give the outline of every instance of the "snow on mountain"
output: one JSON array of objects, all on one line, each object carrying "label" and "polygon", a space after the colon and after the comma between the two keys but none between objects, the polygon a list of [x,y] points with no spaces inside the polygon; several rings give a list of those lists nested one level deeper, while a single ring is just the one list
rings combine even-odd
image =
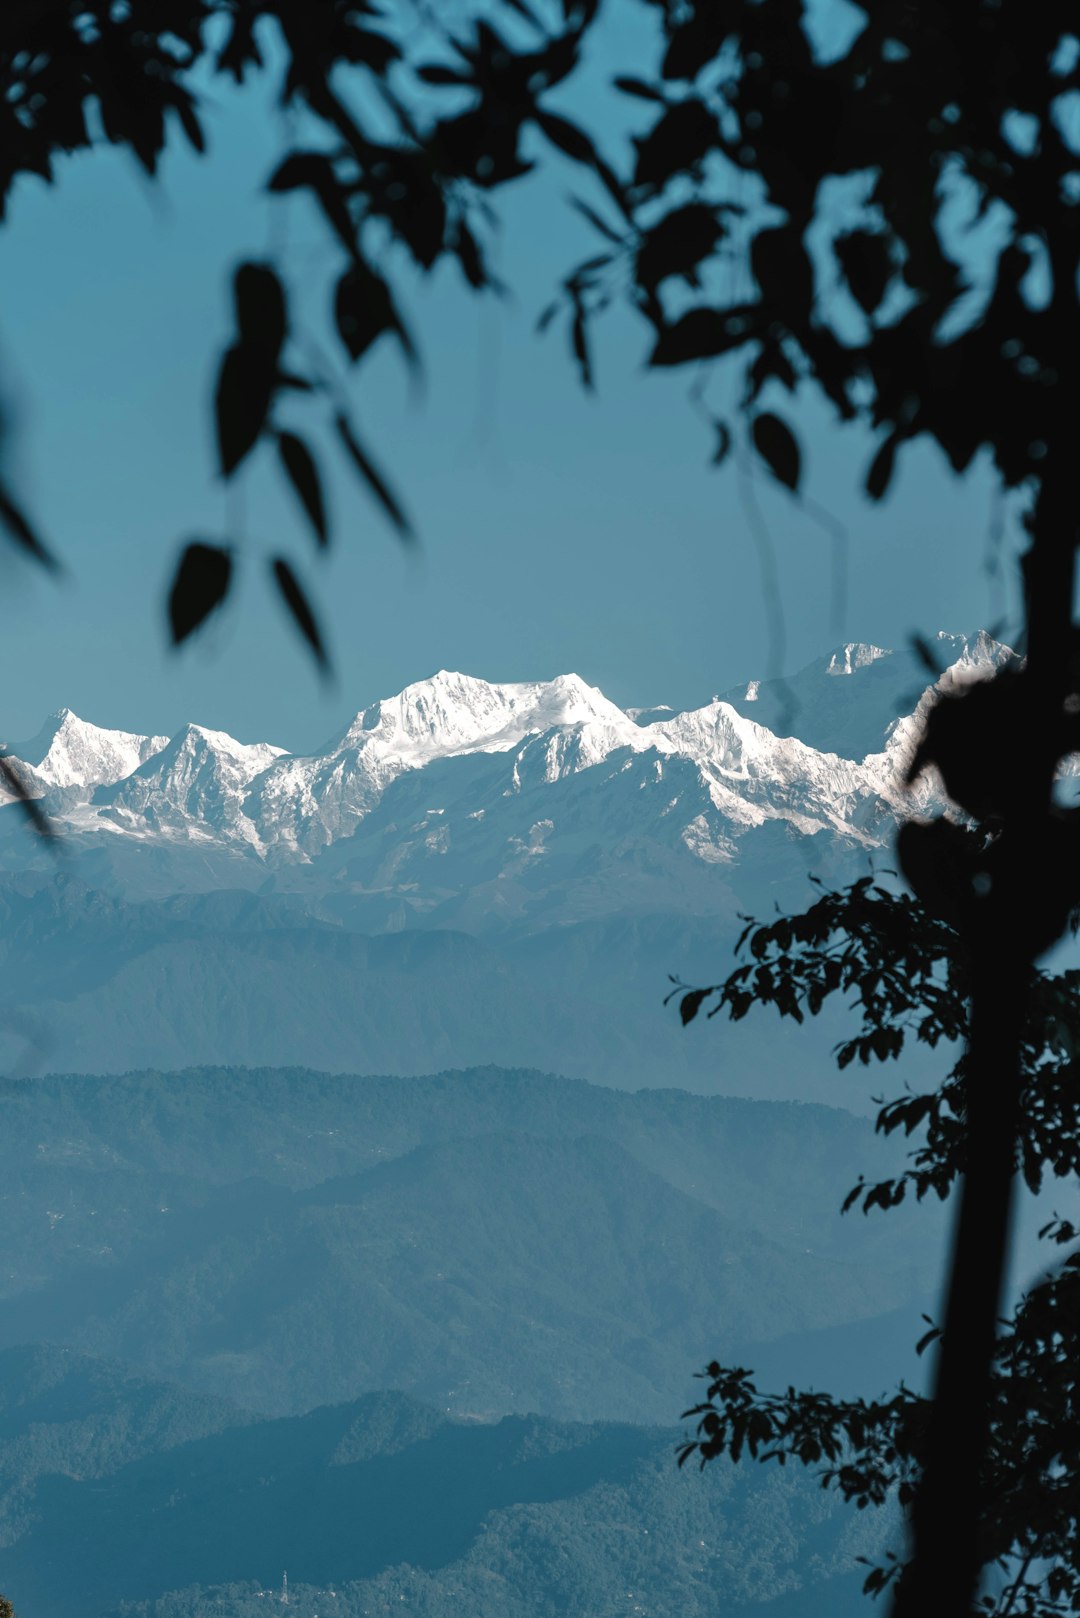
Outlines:
[{"label": "snow on mountain", "polygon": [[[20,777],[32,796],[41,797],[54,792],[89,795],[95,787],[124,779],[167,743],[167,736],[147,736],[99,727],[83,720],[66,707],[51,715],[33,739],[10,747]],[[0,787],[0,802],[10,801],[11,794]]]},{"label": "snow on mountain", "polygon": [[[856,849],[883,845],[903,812],[932,802],[935,783],[923,782],[913,800],[902,779],[927,702],[926,673],[913,655],[852,642],[784,682],[756,681],[697,710],[622,710],[575,674],[537,683],[501,684],[443,671],[359,712],[345,731],[312,756],[292,756],[269,744],[245,745],[222,733],[191,724],[170,740],[100,730],[64,712],[17,754],[24,777],[82,846],[142,841],[157,847],[230,850],[257,884],[270,866],[287,887],[310,867],[311,881],[369,895],[409,894],[408,904],[433,906],[481,891],[494,908],[534,904],[543,881],[612,887],[611,860],[645,892],[681,880],[675,869],[733,868],[750,841],[779,858],[777,835]],[[938,683],[943,691],[1007,663],[1015,654],[986,637],[942,636],[937,649],[950,666]]]},{"label": "snow on mountain", "polygon": [[177,835],[212,840],[237,837],[259,848],[260,842],[256,829],[243,813],[243,802],[251,782],[274,763],[285,750],[269,744],[243,745],[225,733],[190,724],[124,779],[97,788],[91,801],[101,817],[121,830],[139,834]]},{"label": "snow on mountain", "polygon": [[[422,769],[438,760],[460,755],[509,752],[531,736],[550,733],[554,740],[548,767],[553,777],[568,767],[585,768],[620,745],[648,745],[631,719],[599,692],[571,673],[548,682],[497,684],[442,670],[430,679],[407,686],[399,695],[360,711],[345,732],[317,755],[284,759],[254,785],[245,809],[267,844],[308,855],[354,829],[394,779],[408,770]],[[573,764],[561,755],[573,752]],[[568,750],[564,738],[575,738]]]}]

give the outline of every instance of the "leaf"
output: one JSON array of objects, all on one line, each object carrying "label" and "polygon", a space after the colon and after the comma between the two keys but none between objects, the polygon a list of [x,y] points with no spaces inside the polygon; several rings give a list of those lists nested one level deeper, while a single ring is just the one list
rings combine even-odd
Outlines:
[{"label": "leaf", "polygon": [[222,360],[215,397],[215,411],[221,472],[227,479],[232,474],[254,446],[264,428],[278,382],[275,355],[266,348],[237,343],[225,352]]},{"label": "leaf", "polygon": [[673,324],[662,329],[648,362],[651,367],[667,367],[719,356],[740,346],[755,337],[757,313],[755,306],[734,306],[722,311],[710,308],[691,309]]},{"label": "leaf", "polygon": [[713,252],[726,232],[712,207],[701,203],[691,203],[673,210],[647,232],[638,251],[636,265],[636,278],[641,287],[653,292],[667,277],[681,275],[696,284],[696,270],[698,265]]},{"label": "leaf", "polygon": [[287,315],[284,288],[276,273],[269,265],[248,261],[238,266],[234,278],[234,295],[237,326],[241,343],[258,348],[264,348],[273,354],[275,362],[287,334]]},{"label": "leaf", "polygon": [[665,99],[660,91],[639,78],[631,76],[618,76],[613,79],[613,86],[623,94],[653,102],[664,103]]},{"label": "leaf", "polygon": [[15,769],[8,755],[0,751],[0,776],[25,815],[35,833],[46,840],[55,841],[58,835],[50,819],[41,807],[39,800],[30,796],[26,785]]},{"label": "leaf", "polygon": [[294,488],[316,533],[320,546],[324,548],[328,545],[329,536],[325,505],[318,471],[314,460],[304,441],[297,435],[287,432],[278,432],[278,446],[282,465]]},{"label": "leaf", "polygon": [[842,234],[833,241],[833,251],[852,295],[867,316],[871,316],[881,303],[895,269],[889,239],[881,232],[858,229]]},{"label": "leaf", "polygon": [[594,381],[588,339],[586,319],[584,310],[580,305],[576,308],[571,324],[571,341],[573,352],[578,364],[583,386],[588,390],[594,390]]},{"label": "leaf", "polygon": [[423,64],[416,69],[416,76],[424,83],[438,87],[462,87],[469,84],[469,79],[457,70],[442,64]]},{"label": "leaf", "polygon": [[894,433],[887,438],[878,449],[868,471],[865,485],[868,496],[875,501],[881,500],[887,490],[893,474],[898,443],[898,436]]},{"label": "leaf", "polygon": [[710,989],[697,989],[688,992],[681,999],[679,1008],[682,1025],[686,1026],[695,1019],[703,1001],[714,991]]},{"label": "leaf", "polygon": [[712,466],[722,466],[727,458],[732,447],[733,439],[730,427],[723,421],[718,419],[713,423],[717,434],[717,441],[712,458]]},{"label": "leaf", "polygon": [[797,492],[801,468],[801,455],[798,442],[791,430],[777,415],[763,411],[754,418],[751,429],[754,446],[776,479],[793,492]]},{"label": "leaf", "polygon": [[576,161],[591,167],[596,167],[597,155],[592,142],[587,135],[574,124],[561,116],[547,112],[537,109],[536,122],[548,139],[562,152]]},{"label": "leaf", "polygon": [[307,642],[318,665],[325,674],[329,672],[329,662],[318,623],[292,568],[284,558],[278,557],[272,561],[272,570],[280,593],[296,625]]},{"label": "leaf", "polygon": [[389,332],[396,334],[409,361],[415,365],[417,357],[412,341],[398,314],[390,288],[386,281],[363,262],[356,262],[340,278],[335,289],[334,308],[335,323],[343,345],[354,362],[360,359],[382,334]]},{"label": "leaf", "polygon": [[185,548],[181,555],[168,599],[168,616],[173,646],[178,646],[193,633],[226,598],[231,583],[233,564],[229,548],[192,540]]},{"label": "leaf", "polygon": [[41,540],[21,510],[4,487],[0,484],[0,521],[11,539],[29,556],[49,571],[60,572],[60,564]]},{"label": "leaf", "polygon": [[592,206],[576,196],[572,195],[569,200],[572,206],[601,234],[609,241],[617,246],[621,246],[623,242],[622,236],[604,220]]},{"label": "leaf", "polygon": [[634,179],[635,185],[660,191],[672,177],[696,170],[711,150],[720,143],[721,133],[716,115],[696,96],[668,106],[650,131],[633,141],[637,151]]},{"label": "leaf", "polygon": [[358,440],[346,416],[339,413],[335,418],[335,427],[349,456],[390,519],[403,542],[410,543],[415,540],[415,534],[411,523],[385,479]]}]

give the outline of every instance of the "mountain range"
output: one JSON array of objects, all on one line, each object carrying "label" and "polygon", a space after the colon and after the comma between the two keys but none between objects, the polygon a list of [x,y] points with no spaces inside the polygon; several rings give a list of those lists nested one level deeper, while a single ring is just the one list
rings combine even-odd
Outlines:
[{"label": "mountain range", "polygon": [[[0,1062],[10,1072],[61,1069],[105,1072],[209,1062],[409,1073],[488,1063],[540,1067],[617,1085],[654,1084],[852,1103],[850,1083],[839,1089],[829,1053],[839,1024],[827,1016],[809,1039],[760,1021],[749,1038],[741,1027],[681,1033],[660,1006],[670,976],[710,982],[726,967],[742,913],[804,904],[810,876],[839,883],[887,860],[898,817],[936,802],[933,780],[908,790],[903,776],[931,689],[915,655],[848,644],[785,682],[752,681],[690,712],[622,710],[576,676],[506,685],[443,672],[367,707],[321,751],[300,757],[190,724],[170,739],[99,729],[65,710],[7,758],[60,834],[53,847],[34,839],[16,802],[0,808]],[[943,689],[1012,662],[1015,654],[985,636],[938,636]]]},{"label": "mountain range", "polygon": [[288,1419],[268,1420],[68,1350],[38,1347],[0,1351],[0,1588],[13,1593],[24,1618],[92,1618],[121,1611],[128,1618],[261,1618],[286,1595],[297,1617],[409,1614],[419,1618],[539,1618],[643,1612],[658,1618],[712,1618],[713,1614],[856,1618],[861,1609],[856,1555],[879,1553],[891,1523],[840,1508],[810,1477],[721,1466],[675,1473],[675,1430],[517,1415],[483,1423],[458,1421],[391,1391]]}]

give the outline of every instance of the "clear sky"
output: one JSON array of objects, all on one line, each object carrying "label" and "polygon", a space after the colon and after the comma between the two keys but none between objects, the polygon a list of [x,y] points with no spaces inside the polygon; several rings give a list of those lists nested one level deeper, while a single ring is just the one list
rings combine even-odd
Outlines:
[{"label": "clear sky", "polygon": [[[426,358],[426,387],[417,395],[394,351],[379,354],[351,383],[357,421],[406,497],[422,537],[422,559],[411,563],[322,435],[320,459],[331,494],[336,545],[321,561],[274,464],[255,461],[232,508],[215,476],[209,406],[215,354],[228,328],[228,274],[237,257],[261,255],[285,233],[287,272],[304,288],[305,325],[329,349],[327,310],[338,256],[305,201],[290,202],[285,226],[261,191],[281,135],[260,89],[234,93],[215,84],[210,155],[200,160],[176,145],[155,188],[110,150],[69,160],[56,187],[24,181],[0,230],[0,380],[17,428],[15,469],[20,491],[69,569],[60,586],[8,561],[0,571],[7,606],[0,652],[0,736],[25,738],[60,704],[104,725],[169,732],[188,719],[299,750],[318,745],[363,705],[443,666],[506,681],[577,671],[621,704],[697,704],[735,682],[769,672],[768,616],[736,471],[709,469],[710,436],[685,401],[689,378],[646,373],[647,332],[627,316],[610,319],[598,347],[598,396],[581,393],[561,330],[535,337],[534,320],[558,277],[596,242],[565,201],[582,174],[558,158],[500,198],[499,269],[516,294],[508,301],[476,300],[451,272],[408,287],[407,306]],[[816,410],[800,409],[811,495],[849,530],[848,607],[842,627],[830,621],[829,539],[783,492],[760,485],[760,501],[780,562],[789,672],[844,638],[898,646],[914,631],[974,628],[1000,618],[1015,594],[986,575],[992,487],[984,468],[956,481],[932,451],[911,451],[889,503],[874,509],[858,492],[871,446]],[[179,657],[167,653],[162,619],[165,586],[181,539],[222,536],[238,511],[245,527],[240,591],[224,617]],[[321,605],[339,679],[323,690],[264,584],[265,556],[281,549],[298,561]]]}]

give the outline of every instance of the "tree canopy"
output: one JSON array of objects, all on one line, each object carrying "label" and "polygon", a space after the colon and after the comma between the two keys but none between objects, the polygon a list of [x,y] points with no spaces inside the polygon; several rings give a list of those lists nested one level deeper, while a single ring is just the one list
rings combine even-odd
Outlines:
[{"label": "tree canopy", "polygon": [[[1074,743],[1080,688],[1072,614],[1077,519],[1072,487],[1080,190],[1080,38],[1065,0],[960,0],[947,7],[898,0],[844,9],[855,21],[825,36],[806,0],[641,0],[656,21],[655,56],[614,79],[643,120],[628,150],[611,155],[557,104],[593,35],[620,0],[491,0],[453,15],[407,0],[151,0],[21,0],[0,21],[2,194],[25,172],[49,178],[62,155],[100,140],[127,147],[151,175],[175,128],[197,148],[204,142],[198,85],[209,75],[279,74],[281,100],[303,112],[301,135],[268,176],[271,192],[310,192],[341,255],[333,296],[339,342],[354,365],[385,340],[416,356],[395,297],[394,269],[405,257],[425,272],[450,257],[476,290],[494,289],[483,244],[494,197],[552,148],[578,164],[598,251],[569,271],[541,323],[563,318],[583,384],[593,385],[592,324],[617,299],[641,314],[654,367],[691,367],[695,402],[714,419],[716,460],[741,442],[799,499],[803,458],[791,413],[811,393],[824,397],[840,423],[863,422],[879,439],[862,477],[872,499],[885,496],[907,443],[928,438],[960,474],[984,451],[1006,487],[1021,491],[1030,543],[1024,563],[1027,665],[937,705],[913,768],[937,767],[967,836],[948,817],[904,828],[900,862],[925,907],[958,932],[968,972],[969,1037],[961,1116],[963,1187],[935,1401],[913,1512],[915,1552],[898,1597],[904,1612],[970,1609],[994,1481],[989,1466],[996,1337],[1017,1141],[1022,1136],[1026,1030],[1038,991],[1033,961],[1057,938],[1077,897],[1076,818],[1054,804],[1054,771]],[[299,367],[289,345],[289,289],[279,266],[263,261],[235,269],[235,334],[220,360],[214,406],[221,476],[238,477],[256,443],[269,439],[321,545],[330,540],[316,460],[306,441],[276,424],[280,394],[302,391],[404,537],[408,521],[327,377]],[[225,534],[185,542],[169,602],[172,638],[184,641],[230,593],[237,540]],[[326,659],[316,612],[296,569],[281,555],[270,562],[277,588],[317,661]],[[11,540],[47,564],[49,546],[6,489],[0,511]],[[1005,767],[989,740],[1006,719],[1024,739],[1025,757]],[[725,415],[708,402],[712,375],[735,379],[737,404]]]}]

